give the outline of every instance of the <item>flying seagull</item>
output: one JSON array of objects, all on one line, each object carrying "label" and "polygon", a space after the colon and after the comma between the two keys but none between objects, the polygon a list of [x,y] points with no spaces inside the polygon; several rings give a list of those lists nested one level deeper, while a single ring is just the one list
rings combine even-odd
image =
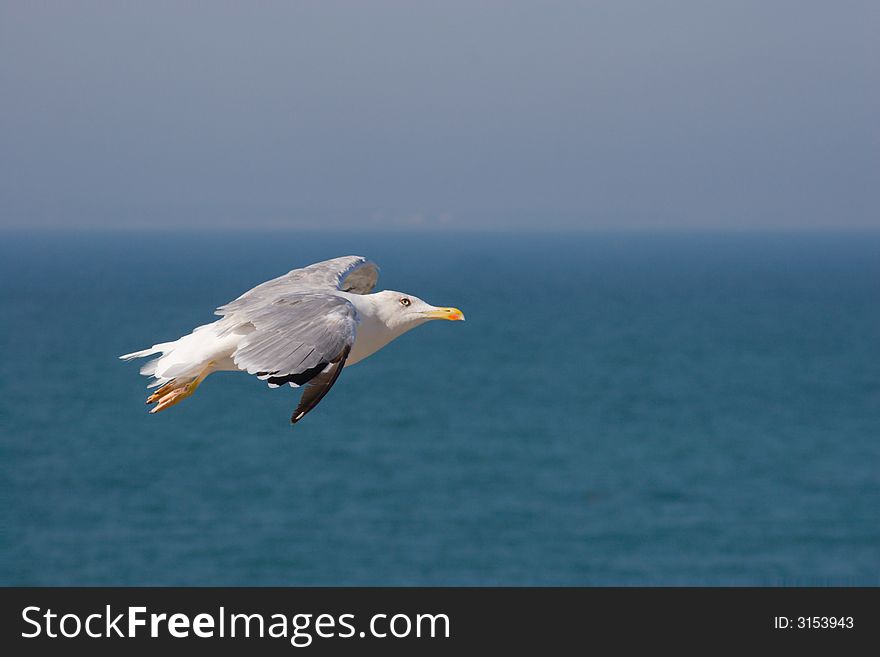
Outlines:
[{"label": "flying seagull", "polygon": [[221,319],[194,329],[189,335],[119,357],[124,360],[162,354],[141,368],[140,373],[155,379],[148,387],[159,387],[147,399],[147,404],[155,404],[150,413],[162,411],[191,396],[206,377],[215,371],[244,371],[266,381],[270,387],[276,388],[286,383],[293,387],[305,387],[299,403],[290,420],[295,424],[318,404],[334,384],[343,368],[361,361],[404,333],[421,324],[433,319],[464,320],[462,312],[455,308],[433,306],[412,295],[393,291],[372,292],[378,278],[378,266],[360,256],[346,256],[309,265],[263,283],[216,310]]}]

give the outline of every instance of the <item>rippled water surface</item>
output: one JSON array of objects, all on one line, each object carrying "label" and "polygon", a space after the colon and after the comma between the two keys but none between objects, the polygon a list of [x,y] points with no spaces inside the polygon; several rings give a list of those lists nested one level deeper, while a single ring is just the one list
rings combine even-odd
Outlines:
[{"label": "rippled water surface", "polygon": [[[3,234],[0,242],[0,297],[3,306],[0,400],[2,504],[0,582],[4,584],[221,585],[879,584],[880,538],[880,237],[876,235],[526,235],[260,234],[132,234]],[[145,379],[115,355],[174,338],[211,319],[213,309],[261,281],[310,262],[350,253],[368,255],[382,266],[380,285],[465,310],[467,323],[436,322],[419,328],[345,373],[319,407],[294,428],[287,422],[297,394],[289,388],[271,390],[251,376],[215,374],[185,403],[155,417],[144,412]]]}]

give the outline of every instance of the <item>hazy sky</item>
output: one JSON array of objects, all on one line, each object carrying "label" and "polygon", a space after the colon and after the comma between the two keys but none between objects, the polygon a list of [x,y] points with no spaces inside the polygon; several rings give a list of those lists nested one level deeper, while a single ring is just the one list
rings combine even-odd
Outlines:
[{"label": "hazy sky", "polygon": [[880,227],[880,1],[754,1],[428,2],[45,2],[0,0],[0,226],[237,226],[241,225],[563,227]]}]

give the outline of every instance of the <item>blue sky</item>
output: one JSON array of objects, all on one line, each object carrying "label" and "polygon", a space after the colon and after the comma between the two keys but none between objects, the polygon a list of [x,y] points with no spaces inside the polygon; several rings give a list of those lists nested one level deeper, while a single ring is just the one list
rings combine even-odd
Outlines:
[{"label": "blue sky", "polygon": [[0,226],[69,227],[429,227],[621,229],[880,228],[880,2],[699,1],[635,2],[225,2],[0,2],[0,11]]}]

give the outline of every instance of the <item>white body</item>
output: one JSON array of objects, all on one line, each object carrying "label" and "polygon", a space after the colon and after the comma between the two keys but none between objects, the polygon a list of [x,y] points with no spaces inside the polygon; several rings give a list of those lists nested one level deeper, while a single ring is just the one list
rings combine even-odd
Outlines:
[{"label": "white body", "polygon": [[190,396],[207,376],[216,371],[243,371],[256,376],[273,388],[288,383],[292,386],[306,386],[291,420],[294,424],[316,406],[335,382],[342,368],[360,362],[405,332],[431,319],[464,320],[463,314],[457,308],[436,308],[413,296],[391,291],[370,294],[377,280],[378,267],[361,256],[344,256],[298,269],[259,285],[216,310],[223,318],[198,328],[175,341],[158,344],[148,349],[120,356],[124,360],[160,354],[141,368],[141,374],[155,377],[150,386],[159,388],[147,398],[147,404],[155,404],[150,413],[159,412]]},{"label": "white body", "polygon": [[[164,355],[155,362],[155,370],[151,372],[159,382],[184,377],[204,377],[216,371],[242,371],[235,363],[232,357],[241,339],[253,329],[235,332],[219,337],[219,325],[222,319],[210,324],[197,327],[193,332],[173,342],[154,345],[151,351],[163,351]],[[335,294],[348,300],[358,311],[359,321],[354,344],[344,366],[353,365],[371,355],[407,331],[424,322],[427,318],[401,323],[388,322],[384,315],[381,301],[388,296],[386,292],[366,295],[352,294],[340,291]]]}]

